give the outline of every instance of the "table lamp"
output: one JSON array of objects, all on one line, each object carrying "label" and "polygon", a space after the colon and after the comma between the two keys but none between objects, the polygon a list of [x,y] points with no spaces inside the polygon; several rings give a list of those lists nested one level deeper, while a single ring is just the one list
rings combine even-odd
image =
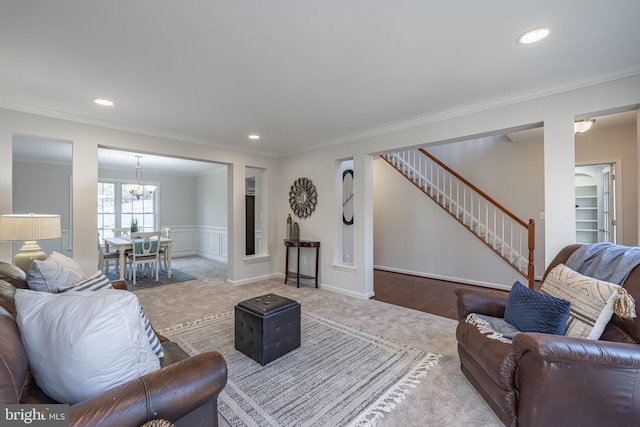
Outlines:
[{"label": "table lamp", "polygon": [[10,214],[0,216],[0,241],[25,241],[24,245],[14,257],[14,264],[26,272],[34,259],[45,260],[47,256],[38,245],[36,240],[56,239],[61,237],[61,228],[60,215],[34,214]]}]

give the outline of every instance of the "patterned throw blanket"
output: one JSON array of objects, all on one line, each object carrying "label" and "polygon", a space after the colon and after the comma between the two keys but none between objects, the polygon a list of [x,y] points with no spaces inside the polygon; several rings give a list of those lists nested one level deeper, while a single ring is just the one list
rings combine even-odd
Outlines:
[{"label": "patterned throw blanket", "polygon": [[597,243],[599,244],[584,245],[579,248],[570,256],[565,265],[571,269],[581,274],[611,283],[617,284],[622,286],[624,281],[632,270],[640,264],[640,248],[617,245],[610,243]]},{"label": "patterned throw blanket", "polygon": [[504,318],[499,318],[475,313],[471,313],[465,319],[466,323],[476,326],[476,327],[480,333],[487,336],[487,338],[496,340],[504,343],[511,344],[514,335],[520,332],[517,328],[507,322]]}]

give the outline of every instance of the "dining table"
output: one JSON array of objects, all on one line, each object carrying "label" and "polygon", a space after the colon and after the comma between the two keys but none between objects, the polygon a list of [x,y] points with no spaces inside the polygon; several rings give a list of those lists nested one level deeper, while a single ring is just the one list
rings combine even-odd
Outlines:
[{"label": "dining table", "polygon": [[[126,258],[125,260],[127,250],[133,250],[133,243],[130,237],[126,236],[121,237],[105,237],[104,239],[106,250],[108,251],[110,247],[117,247],[119,254],[119,267],[120,273],[119,280],[125,280]],[[171,279],[171,248],[174,241],[172,238],[161,237],[159,242],[160,246],[165,248],[167,261],[167,277]]]}]

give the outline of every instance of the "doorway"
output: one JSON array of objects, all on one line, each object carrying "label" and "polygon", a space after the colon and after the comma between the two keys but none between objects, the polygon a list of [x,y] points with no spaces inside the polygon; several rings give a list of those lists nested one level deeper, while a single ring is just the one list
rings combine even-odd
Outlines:
[{"label": "doorway", "polygon": [[575,198],[576,220],[576,243],[596,243],[605,242],[616,243],[617,237],[616,196],[616,162],[575,166]]}]

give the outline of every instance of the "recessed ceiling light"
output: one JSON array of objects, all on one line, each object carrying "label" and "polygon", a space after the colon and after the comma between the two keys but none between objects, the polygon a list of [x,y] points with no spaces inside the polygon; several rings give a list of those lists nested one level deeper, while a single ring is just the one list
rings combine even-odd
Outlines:
[{"label": "recessed ceiling light", "polygon": [[260,136],[256,134],[251,134],[250,136],[249,134],[249,139],[254,140],[259,140],[260,138]]},{"label": "recessed ceiling light", "polygon": [[550,27],[539,27],[530,30],[524,33],[517,38],[517,43],[527,45],[525,44],[530,44],[538,42],[547,37],[550,33]]},{"label": "recessed ceiling light", "polygon": [[104,106],[113,106],[114,104],[114,102],[110,100],[102,98],[94,98],[94,102],[99,105]]}]

